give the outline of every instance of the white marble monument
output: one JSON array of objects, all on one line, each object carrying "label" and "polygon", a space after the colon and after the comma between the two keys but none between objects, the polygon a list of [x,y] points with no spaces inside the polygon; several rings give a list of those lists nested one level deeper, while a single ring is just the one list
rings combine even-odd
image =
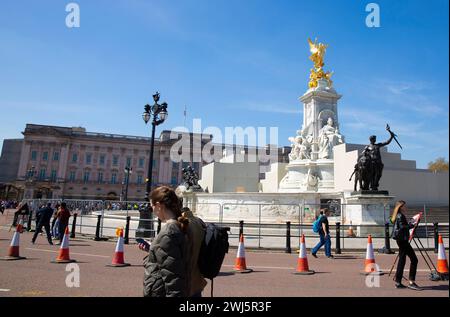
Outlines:
[{"label": "white marble monument", "polygon": [[289,156],[290,161],[287,167],[287,173],[280,183],[279,192],[289,193],[310,192],[321,192],[334,191],[334,181],[333,150],[334,146],[344,143],[344,138],[339,132],[339,128],[337,106],[337,101],[342,97],[332,87],[330,81],[323,79],[319,79],[317,86],[309,89],[300,99],[303,104],[303,122],[302,129],[297,131],[297,135],[288,139],[292,142],[292,150]]}]

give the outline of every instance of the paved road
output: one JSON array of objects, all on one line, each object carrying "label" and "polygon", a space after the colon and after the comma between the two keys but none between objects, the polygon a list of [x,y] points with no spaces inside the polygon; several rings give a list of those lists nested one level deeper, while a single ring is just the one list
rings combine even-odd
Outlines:
[{"label": "paved road", "polygon": [[[310,268],[316,271],[316,275],[306,276],[294,275],[298,255],[278,252],[252,252],[247,249],[246,256],[247,266],[255,271],[248,274],[233,274],[232,271],[237,249],[232,248],[227,256],[219,276],[214,280],[214,296],[235,297],[271,297],[286,296],[290,297],[311,296],[392,296],[449,297],[449,281],[432,282],[428,280],[428,269],[419,253],[419,270],[416,282],[426,289],[420,292],[409,290],[396,290],[390,277],[386,275],[380,277],[380,287],[368,288],[365,282],[366,277],[358,273],[363,267],[365,253],[345,253],[332,260],[325,258],[321,252],[318,259],[308,256]],[[80,288],[67,288],[65,281],[69,272],[65,271],[66,265],[49,263],[57,256],[58,246],[49,246],[44,236],[39,236],[36,245],[31,244],[31,233],[26,232],[21,235],[20,253],[28,259],[19,261],[0,261],[0,296],[141,296],[143,275],[142,259],[145,254],[134,245],[125,245],[125,260],[133,266],[122,268],[113,268],[104,266],[111,262],[115,246],[115,241],[100,242],[84,239],[73,239],[70,243],[71,258],[76,259],[80,269]],[[12,234],[3,228],[0,231],[0,257],[7,253]],[[376,261],[383,270],[389,270],[396,256],[375,254]],[[209,295],[209,284],[205,290],[205,295]],[[436,261],[435,253],[430,253],[431,258]]]}]

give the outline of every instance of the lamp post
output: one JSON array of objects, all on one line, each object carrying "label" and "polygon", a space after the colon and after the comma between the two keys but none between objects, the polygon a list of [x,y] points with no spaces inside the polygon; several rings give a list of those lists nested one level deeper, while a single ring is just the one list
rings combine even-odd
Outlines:
[{"label": "lamp post", "polygon": [[168,104],[165,102],[159,104],[160,95],[157,91],[153,96],[154,103],[151,107],[148,103],[144,107],[143,119],[146,124],[151,120],[152,127],[151,142],[149,165],[148,170],[146,188],[145,199],[147,202],[147,207],[140,210],[140,219],[138,227],[136,231],[136,237],[154,237],[152,217],[152,212],[150,204],[150,198],[152,179],[153,162],[154,152],[154,142],[156,125],[157,126],[161,124],[166,120],[168,114],[167,109]]},{"label": "lamp post", "polygon": [[125,191],[124,200],[128,207],[127,199],[128,201],[128,193],[129,177],[132,172],[132,168],[128,166],[127,165],[124,169],[124,171],[126,176],[125,183],[126,181],[125,187]]},{"label": "lamp post", "polygon": [[26,190],[25,196],[26,200],[28,197],[29,199],[33,198],[32,195],[32,191],[34,176],[36,172],[35,170],[35,166],[31,166],[31,168],[27,170],[26,184],[29,186],[25,186]]}]

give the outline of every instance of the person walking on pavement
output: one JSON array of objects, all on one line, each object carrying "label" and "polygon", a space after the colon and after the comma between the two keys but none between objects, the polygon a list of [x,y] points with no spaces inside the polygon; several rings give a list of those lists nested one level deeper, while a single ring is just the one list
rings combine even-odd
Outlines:
[{"label": "person walking on pavement", "polygon": [[58,229],[60,243],[62,243],[66,227],[68,226],[70,215],[71,217],[70,211],[69,211],[65,202],[62,202],[59,209],[57,213],[57,217],[59,222]]},{"label": "person walking on pavement", "polygon": [[[410,234],[409,230],[415,226],[411,223],[408,223],[404,213],[407,212],[406,201],[400,200],[395,205],[391,220],[394,224],[393,234],[392,236],[399,247],[399,251],[397,268],[395,278],[395,287],[399,289],[407,287],[414,290],[422,290],[415,282],[418,260],[412,247],[409,242]],[[410,258],[409,282],[408,287],[402,284],[403,273],[406,262],[406,255]]]},{"label": "person walking on pavement", "polygon": [[50,245],[54,245],[53,244],[50,231],[50,221],[52,217],[54,211],[51,207],[51,203],[48,203],[47,206],[39,210],[38,209],[37,215],[39,215],[39,220],[36,227],[32,240],[33,245],[34,244],[36,240],[38,235],[41,230],[44,226],[48,241]]},{"label": "person walking on pavement", "polygon": [[332,254],[331,253],[331,240],[329,228],[328,218],[330,214],[330,213],[329,209],[325,208],[322,210],[323,214],[320,219],[320,223],[319,232],[320,240],[318,244],[312,249],[312,256],[316,257],[317,259],[317,253],[319,249],[323,246],[325,246],[325,255],[330,259],[334,258]]},{"label": "person walking on pavement", "polygon": [[148,255],[144,259],[144,288],[143,293],[144,297],[184,297],[189,296],[190,289],[190,274],[187,257],[188,252],[187,233],[189,221],[187,218],[182,216],[181,207],[181,203],[174,190],[166,186],[162,186],[152,190],[150,200],[153,211],[164,225],[151,244]]},{"label": "person walking on pavement", "polygon": [[44,210],[45,205],[40,205],[36,213],[35,220],[35,230],[39,230],[38,234],[39,233],[42,233],[42,231],[39,227],[38,229],[38,223],[39,225],[41,214],[40,212],[43,208]]},{"label": "person walking on pavement", "polygon": [[59,239],[59,234],[58,230],[59,222],[57,217],[60,205],[59,201],[55,206],[55,211],[52,219],[51,228],[51,232],[54,239]]}]

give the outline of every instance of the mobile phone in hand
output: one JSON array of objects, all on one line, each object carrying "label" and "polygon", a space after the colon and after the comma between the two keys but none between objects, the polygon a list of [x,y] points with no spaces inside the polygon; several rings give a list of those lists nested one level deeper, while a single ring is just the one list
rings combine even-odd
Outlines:
[{"label": "mobile phone in hand", "polygon": [[144,244],[146,249],[147,249],[151,246],[150,245],[148,242],[141,238],[136,238],[137,243],[141,243]]}]

